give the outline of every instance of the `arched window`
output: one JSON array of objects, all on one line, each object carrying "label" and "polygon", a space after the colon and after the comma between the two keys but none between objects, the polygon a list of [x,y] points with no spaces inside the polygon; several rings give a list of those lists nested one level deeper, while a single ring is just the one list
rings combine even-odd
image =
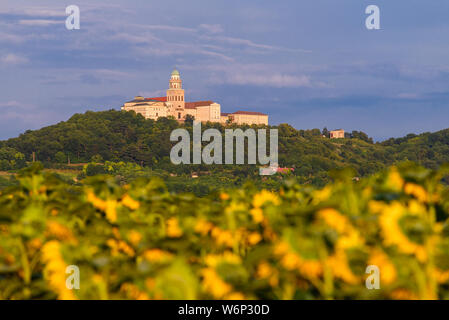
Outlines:
[{"label": "arched window", "polygon": [[182,113],[178,112],[178,119],[181,119],[181,114]]}]

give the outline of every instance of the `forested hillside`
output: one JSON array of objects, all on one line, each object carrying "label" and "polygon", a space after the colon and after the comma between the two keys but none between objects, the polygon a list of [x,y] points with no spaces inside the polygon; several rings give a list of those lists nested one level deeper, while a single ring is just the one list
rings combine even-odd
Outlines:
[{"label": "forested hillside", "polygon": [[[197,172],[230,172],[246,176],[257,171],[257,166],[214,166],[200,165],[174,166],[169,159],[170,150],[174,143],[169,141],[170,132],[180,126],[174,119],[147,120],[133,112],[111,111],[89,112],[74,115],[67,121],[33,131],[29,130],[18,137],[0,142],[0,161],[7,171],[15,165],[24,166],[23,155],[26,161],[32,161],[33,151],[37,160],[43,162],[46,166],[59,163],[86,163],[92,161],[99,163],[106,161],[119,162],[132,162],[144,167],[179,174]],[[403,138],[392,139],[379,143],[373,143],[365,133],[353,131],[346,139],[331,139],[322,136],[328,134],[327,129],[297,130],[286,123],[275,127],[279,130],[279,166],[295,168],[294,175],[298,176],[301,182],[322,185],[328,181],[328,171],[337,168],[352,167],[358,177],[374,173],[394,163],[410,160],[433,169],[445,162],[449,162],[449,130],[418,135],[409,135]],[[203,130],[213,127],[224,132],[224,126],[214,123],[202,125]],[[181,126],[191,129],[191,122]],[[248,126],[240,126],[244,131]]]}]

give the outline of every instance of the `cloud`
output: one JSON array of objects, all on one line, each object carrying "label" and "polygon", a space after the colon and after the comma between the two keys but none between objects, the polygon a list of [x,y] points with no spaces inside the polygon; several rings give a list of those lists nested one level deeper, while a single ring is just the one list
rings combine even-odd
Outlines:
[{"label": "cloud", "polygon": [[2,120],[11,119],[19,119],[28,123],[32,123],[36,118],[36,112],[29,112],[36,109],[35,105],[17,101],[15,100],[10,100],[12,101],[0,102],[0,110],[2,114]]},{"label": "cloud", "polygon": [[46,85],[55,85],[62,86],[75,83],[83,85],[86,84],[90,84],[117,83],[134,77],[134,75],[127,72],[110,69],[75,69],[60,68],[56,69],[48,69],[46,73],[39,76],[40,83]]},{"label": "cloud", "polygon": [[209,56],[216,57],[217,57],[226,61],[231,62],[235,60],[233,58],[221,53],[213,52],[215,51],[203,50],[195,50],[197,53]]},{"label": "cloud", "polygon": [[206,56],[214,58],[218,58],[225,61],[230,62],[235,60],[231,57],[222,53],[209,50],[203,49],[198,45],[193,43],[184,43],[170,42],[158,39],[157,44],[149,44],[146,46],[135,47],[135,53],[145,56],[151,55],[149,56],[172,57],[180,56],[184,57],[188,55],[192,58],[195,58],[195,55],[200,55],[202,59]]},{"label": "cloud", "polygon": [[5,42],[17,43],[21,43],[25,41],[26,40],[26,36],[20,36],[15,34],[11,34],[2,32],[0,32],[0,41]]},{"label": "cloud", "polygon": [[[159,56],[166,56],[193,55],[197,54],[214,58],[230,62],[235,60],[233,54],[242,47],[254,49],[261,51],[279,51],[299,53],[308,53],[312,51],[301,49],[294,49],[260,43],[247,39],[219,35],[224,32],[224,28],[219,24],[201,24],[196,28],[168,25],[161,25],[157,24],[153,25],[132,24],[128,26],[133,28],[135,32],[128,31],[124,32],[121,28],[116,32],[107,38],[118,41],[125,41],[134,45],[131,49],[135,49],[136,54]],[[177,36],[175,41],[165,35],[159,34],[160,31],[173,33],[173,36]],[[179,37],[179,32],[190,33],[190,35]]]},{"label": "cloud", "polygon": [[25,64],[29,62],[29,60],[25,57],[10,53],[5,55],[0,58],[0,62],[5,65],[16,65]]},{"label": "cloud", "polygon": [[175,26],[171,25],[140,25],[140,27],[142,27],[146,29],[155,30],[159,30],[175,32],[190,32],[188,33],[196,32],[196,29],[184,27]]},{"label": "cloud", "polygon": [[138,44],[149,44],[155,42],[161,42],[162,40],[149,33],[139,35],[122,32],[113,35],[108,38],[112,40],[125,41],[129,43]]},{"label": "cloud", "polygon": [[[43,6],[31,6],[27,5],[21,8],[17,7],[13,9],[11,8],[0,8],[0,15],[24,16],[38,18],[54,18],[67,17],[66,8],[67,4],[59,4],[61,5]],[[122,7],[118,4],[102,3],[104,4],[96,3],[85,3],[79,6],[83,13],[94,12],[101,10],[104,14],[104,10],[109,9],[120,9],[120,12],[131,12],[133,11]]]},{"label": "cloud", "polygon": [[[194,41],[185,42],[169,41],[162,38],[164,37],[158,37],[151,33],[145,32],[147,33],[134,34],[123,32],[119,32],[109,37],[110,40],[125,41],[134,45],[135,53],[146,56],[148,55],[159,56],[184,56],[188,54],[197,54],[221,59],[227,61],[233,61],[234,59],[222,53],[215,52],[223,49],[222,47],[210,45],[199,45]],[[160,29],[173,31],[177,29],[169,27],[165,28],[165,26],[153,26],[149,26],[149,29]]]},{"label": "cloud", "polygon": [[197,27],[201,30],[211,34],[215,34],[224,32],[224,28],[219,24],[201,24]]},{"label": "cloud", "polygon": [[48,125],[59,119],[57,117],[57,112],[43,108],[34,104],[21,101],[12,100],[8,101],[0,102],[0,110],[1,114],[0,121],[0,137],[5,138],[15,136],[28,129],[36,129],[46,125]]},{"label": "cloud", "polygon": [[298,71],[290,66],[285,66],[277,64],[244,64],[231,62],[224,64],[212,64],[204,66],[185,66],[186,69],[192,69],[199,68],[206,69],[211,76],[209,83],[226,84],[264,87],[287,88],[312,87],[326,87],[325,83],[312,80],[310,76]]},{"label": "cloud", "polygon": [[241,73],[233,73],[227,75],[225,80],[227,83],[241,85],[268,86],[280,88],[310,87],[312,86],[311,81],[309,77],[304,75],[297,76],[284,74],[257,75],[253,74]]},{"label": "cloud", "polygon": [[267,49],[271,50],[276,48],[276,47],[269,45],[263,44],[259,44],[247,39],[237,38],[231,37],[221,36],[219,37],[208,37],[208,39],[214,40],[222,42],[226,42],[230,44],[237,45],[244,45],[250,47],[265,49]]},{"label": "cloud", "polygon": [[4,102],[0,102],[0,108],[15,107],[21,107],[22,105],[22,104],[14,100],[10,101]]},{"label": "cloud", "polygon": [[64,21],[60,21],[44,19],[32,19],[28,20],[19,20],[19,24],[21,25],[32,26],[47,26],[51,25],[60,24],[64,23]]},{"label": "cloud", "polygon": [[65,7],[60,7],[63,8],[59,10],[57,9],[45,7],[31,7],[27,6],[26,8],[22,8],[18,9],[19,8],[12,9],[0,8],[0,14],[5,15],[22,15],[36,17],[61,17],[66,16],[65,9]]},{"label": "cloud", "polygon": [[203,36],[204,40],[213,41],[230,44],[230,45],[243,46],[259,49],[268,50],[273,50],[293,52],[302,53],[310,53],[310,50],[300,49],[294,49],[271,45],[258,43],[248,39],[239,38],[226,36]]}]

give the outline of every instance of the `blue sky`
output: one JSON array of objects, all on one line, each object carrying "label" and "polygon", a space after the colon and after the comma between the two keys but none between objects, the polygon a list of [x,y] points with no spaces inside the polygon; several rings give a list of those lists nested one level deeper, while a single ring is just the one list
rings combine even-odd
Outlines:
[{"label": "blue sky", "polygon": [[[154,96],[164,95],[172,67],[177,66],[183,78],[187,101],[214,100],[222,104],[222,112],[245,110],[261,111],[270,114],[270,124],[288,123],[299,129],[318,128],[361,130],[378,139],[449,128],[449,2],[445,0],[420,1],[348,0],[281,1],[263,0],[166,0],[162,1],[126,0],[95,1],[73,0],[69,2],[57,0],[1,0],[0,5],[0,139],[14,137],[28,129],[36,129],[68,119],[72,114],[92,110],[118,109],[122,103],[137,95]],[[65,8],[73,3],[81,8],[81,30],[68,31],[65,27]],[[379,5],[381,12],[381,30],[366,30],[365,25],[365,8],[371,4]]]}]

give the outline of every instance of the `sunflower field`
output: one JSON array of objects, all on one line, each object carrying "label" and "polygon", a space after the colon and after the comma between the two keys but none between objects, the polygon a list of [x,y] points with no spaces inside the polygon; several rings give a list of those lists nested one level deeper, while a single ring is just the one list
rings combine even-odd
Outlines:
[{"label": "sunflower field", "polygon": [[[334,175],[333,183],[318,189],[287,181],[278,193],[259,189],[249,185],[200,198],[189,194],[169,194],[161,180],[138,179],[128,185],[119,186],[111,176],[95,176],[87,178],[79,185],[71,185],[52,174],[31,166],[18,175],[19,184],[2,190],[0,194],[0,299],[449,299],[449,189],[441,182],[449,170],[445,166],[436,172],[410,164],[403,164],[359,181],[354,180],[348,170]],[[379,268],[379,289],[367,289],[367,265]],[[67,287],[68,266],[76,266],[79,270],[79,289]]]}]

